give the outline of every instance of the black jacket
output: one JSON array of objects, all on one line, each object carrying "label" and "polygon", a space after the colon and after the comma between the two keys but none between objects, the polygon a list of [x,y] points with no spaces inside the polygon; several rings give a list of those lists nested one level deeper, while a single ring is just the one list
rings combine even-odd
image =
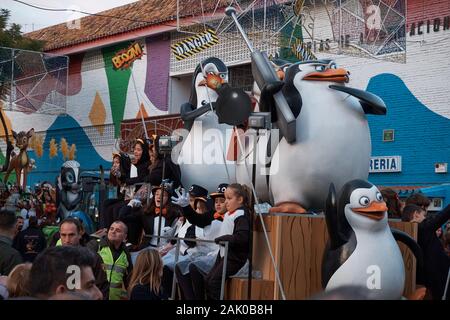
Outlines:
[{"label": "black jacket", "polygon": [[137,284],[138,285],[134,286],[131,292],[130,296],[130,300],[167,300],[168,298],[167,296],[163,291],[161,286],[159,294],[158,294],[150,290],[150,286],[149,285],[145,285]]},{"label": "black jacket", "polygon": [[[224,235],[215,239],[217,241],[228,241],[229,243],[228,260],[232,263],[241,264],[243,265],[248,258],[249,252],[249,234],[250,226],[249,213],[244,208],[245,214],[235,219],[233,233],[229,235]],[[214,219],[214,213],[211,211],[201,215],[197,213],[189,206],[183,208],[183,214],[189,222],[203,228],[210,224]]]},{"label": "black jacket", "polygon": [[14,267],[19,264],[22,263],[22,259],[20,253],[15,249],[12,246],[13,241],[11,239],[4,236],[0,235],[0,275],[4,275],[7,276]]},{"label": "black jacket", "polygon": [[[422,275],[418,273],[418,283],[423,283],[431,291],[433,299],[442,299],[450,266],[450,257],[446,254],[442,244],[437,237],[436,232],[437,229],[450,219],[450,204],[444,210],[440,212],[435,216],[427,218],[418,225],[418,245],[422,248],[424,256],[424,271]],[[450,299],[450,294],[448,291],[447,295],[447,299]]]},{"label": "black jacket", "polygon": [[149,183],[153,186],[158,186],[162,183],[163,164],[165,160],[165,162],[164,179],[168,179],[173,182],[173,189],[178,188],[181,184],[181,173],[180,169],[178,165],[172,162],[170,157],[166,157],[164,161],[162,158],[155,167],[151,169],[147,176],[145,178],[145,182]]},{"label": "black jacket", "polygon": [[46,239],[41,229],[35,226],[30,226],[25,230],[22,231],[15,237],[13,247],[18,250],[21,254],[24,261],[29,262],[33,262],[36,256],[46,248]]},{"label": "black jacket", "polygon": [[135,165],[137,169],[137,177],[131,178],[130,175],[130,170],[127,171],[127,176],[125,180],[126,185],[133,185],[135,184],[144,182],[147,175],[148,175],[148,171],[149,163],[147,162],[142,162]]}]

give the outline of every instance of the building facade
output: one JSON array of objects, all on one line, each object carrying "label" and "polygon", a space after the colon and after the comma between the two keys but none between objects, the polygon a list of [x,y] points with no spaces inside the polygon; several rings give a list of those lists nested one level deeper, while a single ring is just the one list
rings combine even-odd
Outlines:
[{"label": "building facade", "polygon": [[[182,103],[188,100],[191,89],[191,74],[195,67],[204,57],[215,56],[222,59],[230,68],[230,82],[236,85],[250,90],[252,82],[249,52],[236,30],[222,25],[216,29],[219,42],[183,59],[177,59],[171,47],[206,29],[206,24],[199,23],[199,17],[208,16],[216,22],[223,18],[224,1],[203,1],[206,5],[201,12],[196,1],[185,1],[184,11],[177,10],[175,1],[166,2],[164,7],[153,0],[147,0],[106,11],[110,15],[121,15],[139,22],[122,21],[120,26],[105,18],[87,17],[80,20],[81,29],[69,33],[62,24],[29,34],[34,38],[48,40],[45,51],[69,56],[70,62],[67,96],[67,115],[53,116],[5,112],[15,131],[26,130],[32,127],[44,137],[44,149],[48,147],[50,139],[58,141],[63,137],[77,146],[77,159],[84,168],[94,170],[101,164],[106,167],[110,164],[112,151],[120,144],[121,122],[125,120],[138,123],[142,112],[145,117],[177,114]],[[391,12],[399,11],[398,16],[406,19],[403,34],[396,53],[377,57],[343,51],[347,43],[349,48],[361,38],[368,36],[354,31],[359,22],[357,13],[368,11],[367,1],[342,1],[343,7],[338,12],[333,1],[315,1],[314,13],[305,18],[300,34],[303,45],[318,59],[334,59],[338,65],[351,72],[350,86],[372,91],[384,100],[389,111],[386,116],[368,116],[373,146],[369,180],[380,186],[405,187],[427,187],[450,183],[450,175],[447,169],[450,158],[450,64],[447,57],[450,52],[450,2],[445,0],[428,1],[420,0],[392,1]],[[273,56],[290,46],[283,43],[283,33],[275,31],[287,21],[268,9],[255,6],[252,13],[255,18],[247,21],[241,20],[255,46]],[[61,155],[50,159],[48,155],[38,158],[31,152],[32,157],[36,159],[36,167],[30,176],[31,184],[42,180],[51,173],[55,176],[63,160]],[[141,48],[142,54],[127,54],[136,43]],[[149,14],[159,10],[159,17]],[[286,9],[274,4],[277,11]]]}]

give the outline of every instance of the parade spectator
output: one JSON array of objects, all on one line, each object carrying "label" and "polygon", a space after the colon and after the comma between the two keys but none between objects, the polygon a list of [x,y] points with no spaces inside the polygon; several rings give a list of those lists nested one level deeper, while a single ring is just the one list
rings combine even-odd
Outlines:
[{"label": "parade spectator", "polygon": [[163,272],[163,264],[160,255],[156,249],[145,249],[139,253],[131,277],[128,292],[129,292],[130,300],[164,300],[168,298],[161,286],[161,280]]},{"label": "parade spectator", "polygon": [[[82,246],[82,226],[80,221],[72,217],[68,217],[60,223],[60,239],[59,244],[63,246]],[[109,283],[105,272],[102,266],[103,261],[101,257],[96,252],[93,256],[94,262],[92,266],[96,285],[102,293],[104,299],[108,299],[109,287]]]},{"label": "parade spectator", "polygon": [[444,234],[444,249],[448,256],[450,257],[450,230],[448,227],[446,231]]},{"label": "parade spectator", "polygon": [[430,204],[431,204],[431,200],[427,197],[421,193],[414,193],[406,199],[405,204],[405,205],[414,204],[420,207],[426,211],[427,211]]},{"label": "parade spectator", "polygon": [[36,216],[31,216],[29,219],[29,225],[27,229],[22,231],[18,234],[14,240],[14,248],[18,250],[21,254],[24,261],[29,262],[33,262],[37,255],[41,252],[46,248],[46,239],[44,234],[38,226],[38,221]]},{"label": "parade spectator", "polygon": [[[40,299],[48,299],[56,295],[66,294],[73,291],[82,294],[86,299],[99,300],[103,298],[101,291],[97,288],[93,271],[94,258],[92,253],[89,249],[78,246],[57,246],[48,248],[38,255],[33,264],[30,273],[28,285],[31,296]],[[77,273],[80,275],[79,282],[80,287],[76,286],[76,279],[72,276]],[[75,266],[79,267],[79,270],[72,268]]]},{"label": "parade spectator", "polygon": [[[423,251],[424,257],[424,269],[422,274],[418,272],[417,283],[424,284],[431,293],[433,299],[442,299],[450,265],[450,260],[436,234],[436,230],[450,219],[450,205],[436,215],[428,216],[424,208],[427,207],[426,202],[421,202],[423,206],[409,204],[403,209],[402,220],[411,222],[418,223],[418,243]],[[446,298],[449,299],[448,293]]]},{"label": "parade spectator", "polygon": [[20,216],[17,216],[16,225],[16,237],[23,229],[24,231],[24,227],[25,221],[24,217]]},{"label": "parade spectator", "polygon": [[390,218],[397,219],[401,219],[401,213],[404,206],[403,202],[400,200],[398,194],[393,189],[389,188],[386,188],[380,191],[385,201],[388,208],[388,217]]},{"label": "parade spectator", "polygon": [[14,212],[3,209],[0,212],[0,275],[8,275],[15,266],[23,262],[20,254],[17,250],[12,247],[13,241],[16,231],[16,217]]},{"label": "parade spectator", "polygon": [[102,259],[104,269],[106,273],[109,284],[109,300],[118,300],[127,299],[128,294],[126,290],[128,282],[128,278],[132,271],[133,266],[131,260],[130,255],[125,245],[125,242],[127,238],[127,226],[121,221],[114,221],[111,225],[108,231],[107,238],[93,240],[89,243],[89,247],[100,255]]},{"label": "parade spectator", "polygon": [[[246,187],[236,183],[228,186],[225,192],[225,203],[227,210],[217,238],[215,238],[215,242],[220,245],[219,252],[215,263],[209,273],[205,275],[201,272],[197,274],[203,278],[207,297],[216,300],[220,298],[221,285],[224,260],[224,251],[223,242],[227,241],[229,244],[228,258],[226,270],[226,278],[237,273],[244,265],[248,258],[249,250],[249,228],[250,224],[249,219],[250,206],[249,193]],[[188,220],[197,215],[189,205],[189,200],[187,195],[183,190],[182,194],[177,198],[172,198],[174,203],[183,207],[183,212]],[[205,225],[212,222],[214,218],[210,216],[205,218]],[[195,223],[200,227],[201,223]]]},{"label": "parade spectator", "polygon": [[7,287],[9,295],[9,298],[13,298],[29,296],[29,291],[28,286],[29,276],[32,265],[31,263],[24,263],[18,265],[12,270],[8,276]]}]

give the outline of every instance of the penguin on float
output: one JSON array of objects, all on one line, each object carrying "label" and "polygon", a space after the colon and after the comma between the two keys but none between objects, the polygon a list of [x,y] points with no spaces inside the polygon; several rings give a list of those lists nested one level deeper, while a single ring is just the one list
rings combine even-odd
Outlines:
[{"label": "penguin on float", "polygon": [[355,286],[367,290],[370,297],[374,299],[400,299],[404,289],[405,275],[403,258],[395,239],[405,243],[412,251],[417,258],[419,269],[423,263],[422,252],[417,243],[407,234],[389,227],[387,213],[387,207],[380,192],[376,186],[365,180],[356,179],[348,182],[342,188],[338,203],[333,183],[330,187],[326,205],[325,216],[329,235],[329,239],[324,253],[322,265],[322,286],[326,291],[345,286]]},{"label": "penguin on float", "polygon": [[[270,60],[271,64],[280,80],[279,82],[266,86],[261,91],[255,81],[253,85],[251,94],[256,103],[254,108],[254,112],[271,112],[272,123],[276,121],[276,115],[275,108],[266,102],[271,100],[272,93],[282,90],[289,98],[288,102],[292,111],[296,109],[295,105],[301,105],[301,100],[300,95],[296,91],[293,85],[292,79],[287,79],[287,82],[283,82],[285,79],[287,69],[292,63],[276,57]],[[240,131],[239,138],[239,143],[236,143],[237,154],[236,161],[236,181],[242,184],[249,185],[252,183],[252,165],[254,161],[254,151],[255,147],[254,140],[254,132],[248,129],[246,132]],[[256,173],[266,172],[268,173],[270,169],[270,159],[271,155],[275,149],[271,149],[278,144],[279,139],[272,136],[275,140],[271,139],[270,133],[265,132],[264,134],[259,134],[257,138],[256,147],[258,158],[256,165]],[[269,174],[257,174],[255,180],[255,189],[259,200],[265,202],[270,202],[269,187]],[[266,161],[261,161],[263,156],[268,160]]]},{"label": "penguin on float", "polygon": [[227,163],[226,159],[230,136],[232,131],[232,126],[219,122],[215,109],[215,103],[219,96],[216,90],[209,87],[207,81],[212,78],[216,83],[216,87],[228,82],[228,68],[219,58],[211,57],[201,62],[194,71],[189,102],[181,105],[181,118],[184,122],[185,129],[189,131],[187,136],[183,140],[177,162],[180,166],[182,174],[182,185],[187,186],[195,184],[202,186],[211,192],[223,181],[235,182],[235,171],[233,162]]},{"label": "penguin on float", "polygon": [[[341,188],[346,181],[353,179],[367,179],[368,175],[371,150],[370,134],[366,114],[386,115],[386,106],[380,98],[367,91],[351,88],[345,85],[349,80],[349,72],[336,66],[333,60],[319,60],[296,63],[287,68],[284,84],[280,89],[287,101],[296,120],[296,142],[290,143],[282,137],[273,154],[270,165],[269,184],[269,191],[273,205],[270,212],[284,212],[303,213],[309,210],[322,209],[326,199],[330,183],[334,183],[337,188]],[[274,110],[274,101],[270,98],[262,101],[265,110]]]}]

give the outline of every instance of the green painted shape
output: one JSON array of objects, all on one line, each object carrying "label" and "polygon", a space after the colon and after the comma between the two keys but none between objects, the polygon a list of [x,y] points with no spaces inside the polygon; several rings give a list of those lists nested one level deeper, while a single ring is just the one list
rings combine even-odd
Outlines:
[{"label": "green painted shape", "polygon": [[[296,17],[281,30],[280,45],[279,54],[280,58],[293,63],[300,61],[295,55],[292,50],[293,42],[297,39],[303,40],[303,37],[301,23],[301,18]],[[289,45],[291,41],[291,47]]]},{"label": "green painted shape", "polygon": [[131,42],[125,42],[120,44],[102,49],[102,53],[104,61],[109,91],[112,116],[115,130],[115,138],[120,137],[120,126],[123,119],[129,82],[131,74],[131,67],[128,69],[123,69],[115,70],[112,61],[115,54],[121,50],[128,48]]},{"label": "green painted shape", "polygon": [[[17,183],[16,182],[16,175],[15,171],[12,171],[8,179],[8,182],[10,182],[13,184]],[[5,163],[5,157],[1,149],[0,152],[0,166],[3,166]],[[6,173],[7,172],[1,172],[0,175],[0,180],[3,182],[4,177]]]}]

